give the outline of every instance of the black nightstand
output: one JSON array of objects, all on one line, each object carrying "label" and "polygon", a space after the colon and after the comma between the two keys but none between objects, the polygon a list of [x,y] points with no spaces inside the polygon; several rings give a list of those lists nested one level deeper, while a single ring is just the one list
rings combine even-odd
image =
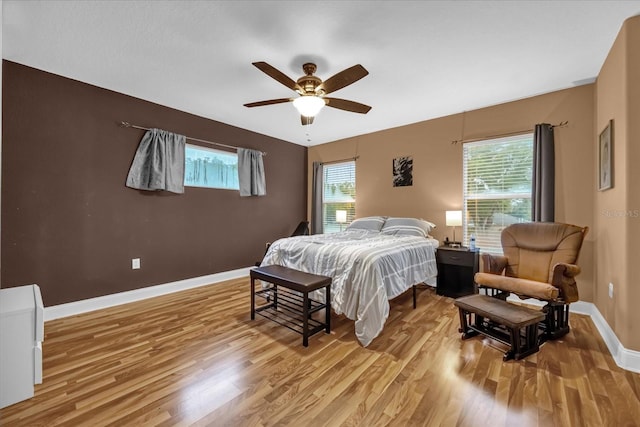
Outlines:
[{"label": "black nightstand", "polygon": [[437,249],[436,257],[438,274],[437,277],[437,294],[455,298],[476,293],[476,287],[474,281],[474,274],[479,271],[479,251],[469,251],[468,248],[454,248],[443,246]]}]

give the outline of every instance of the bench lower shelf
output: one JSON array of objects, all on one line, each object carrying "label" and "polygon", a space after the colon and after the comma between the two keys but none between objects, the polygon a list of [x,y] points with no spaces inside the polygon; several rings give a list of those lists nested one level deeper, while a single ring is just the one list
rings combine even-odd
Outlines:
[{"label": "bench lower shelf", "polygon": [[[286,327],[300,334],[304,334],[304,312],[303,308],[304,300],[303,296],[274,286],[255,292],[255,295],[261,297],[268,303],[255,308],[255,313]],[[308,337],[327,328],[326,323],[311,317],[313,313],[327,308],[327,305],[312,299],[308,299],[308,310],[307,325]]]},{"label": "bench lower shelf", "polygon": [[[251,285],[251,320],[255,319],[255,313],[303,335],[303,346],[307,347],[309,337],[323,330],[330,334],[331,310],[331,278],[304,272],[283,266],[271,265],[254,268],[250,271]],[[325,303],[309,297],[312,292],[324,289]],[[256,279],[270,284],[270,286],[256,289]],[[256,306],[256,299],[265,299],[267,304]],[[321,315],[313,316],[321,310],[325,312]]]}]

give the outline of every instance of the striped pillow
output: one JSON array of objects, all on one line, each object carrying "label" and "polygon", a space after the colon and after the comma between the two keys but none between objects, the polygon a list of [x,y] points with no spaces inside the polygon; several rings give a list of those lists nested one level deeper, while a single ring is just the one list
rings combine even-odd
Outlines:
[{"label": "striped pillow", "polygon": [[435,228],[435,224],[421,219],[413,218],[401,218],[391,217],[386,220],[381,230],[382,233],[392,235],[405,235],[427,237],[432,229]]},{"label": "striped pillow", "polygon": [[346,229],[351,230],[357,229],[375,231],[380,231],[385,223],[386,217],[380,216],[371,216],[357,219],[350,223]]}]

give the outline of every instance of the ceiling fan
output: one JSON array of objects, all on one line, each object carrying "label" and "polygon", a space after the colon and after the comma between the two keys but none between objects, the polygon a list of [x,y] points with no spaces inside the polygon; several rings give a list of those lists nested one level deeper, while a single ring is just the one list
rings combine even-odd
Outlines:
[{"label": "ceiling fan", "polygon": [[323,81],[314,74],[317,68],[315,63],[305,63],[302,67],[305,75],[295,81],[265,62],[254,62],[253,65],[271,77],[287,87],[297,92],[301,96],[294,98],[282,98],[243,104],[247,107],[253,107],[292,102],[301,115],[301,125],[309,125],[313,123],[314,116],[319,112],[324,105],[338,109],[357,113],[366,114],[372,107],[356,102],[339,98],[325,97],[329,94],[345,87],[368,75],[368,71],[360,64],[348,68]]}]

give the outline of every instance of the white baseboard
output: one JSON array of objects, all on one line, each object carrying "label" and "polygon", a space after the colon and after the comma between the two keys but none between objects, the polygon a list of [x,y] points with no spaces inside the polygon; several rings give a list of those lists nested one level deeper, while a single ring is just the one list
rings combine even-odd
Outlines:
[{"label": "white baseboard", "polygon": [[594,304],[590,303],[583,303],[591,306],[590,316],[595,325],[606,344],[616,363],[620,367],[627,370],[640,373],[640,352],[627,349],[622,345],[615,333]]},{"label": "white baseboard", "polygon": [[[627,349],[623,346],[616,335],[597,308],[593,303],[578,301],[569,305],[570,312],[580,314],[589,315],[609,350],[617,365],[623,369],[634,372],[640,373],[640,352]],[[508,301],[518,302],[538,306],[545,305],[542,301],[535,299],[530,299],[522,300],[514,294],[508,297]]]},{"label": "white baseboard", "polygon": [[44,320],[47,321],[75,315],[154,297],[181,291],[202,286],[220,282],[249,276],[250,267],[234,270],[167,283],[114,294],[47,307],[44,310]]}]

